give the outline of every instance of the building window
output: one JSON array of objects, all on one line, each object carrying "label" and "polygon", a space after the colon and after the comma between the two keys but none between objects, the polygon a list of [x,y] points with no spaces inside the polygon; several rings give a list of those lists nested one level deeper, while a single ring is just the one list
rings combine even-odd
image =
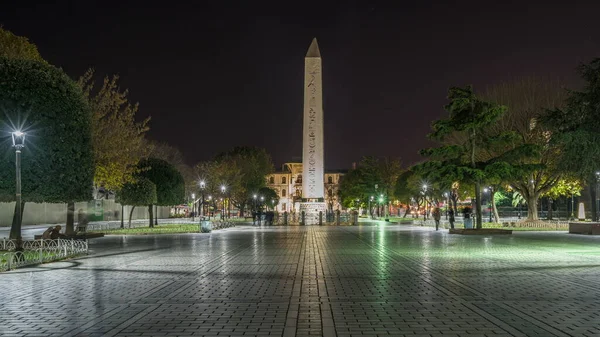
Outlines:
[{"label": "building window", "polygon": [[281,194],[282,197],[285,197],[286,195],[286,190],[284,189],[282,189]]},{"label": "building window", "polygon": [[270,184],[274,184],[275,179],[274,178],[273,176],[269,178],[269,182]]},{"label": "building window", "polygon": [[296,183],[302,183],[302,175],[298,175],[297,180],[296,178]]},{"label": "building window", "polygon": [[329,184],[333,184],[333,177],[331,176],[328,177],[328,182]]},{"label": "building window", "polygon": [[281,179],[281,183],[284,184],[286,184],[286,178],[284,175]]},{"label": "building window", "polygon": [[281,209],[282,207],[282,211],[286,211],[286,203],[283,203]]}]

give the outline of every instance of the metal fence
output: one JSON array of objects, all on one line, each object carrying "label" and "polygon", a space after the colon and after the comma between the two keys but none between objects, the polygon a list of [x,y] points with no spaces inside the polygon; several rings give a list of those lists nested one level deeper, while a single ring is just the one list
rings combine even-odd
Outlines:
[{"label": "metal fence", "polygon": [[79,240],[66,240],[62,239],[50,240],[34,240],[22,241],[22,245],[23,251],[16,251],[17,244],[16,240],[9,240],[3,239],[0,243],[0,271],[5,271],[29,265],[33,265],[87,254],[88,250],[88,245],[87,241]]}]

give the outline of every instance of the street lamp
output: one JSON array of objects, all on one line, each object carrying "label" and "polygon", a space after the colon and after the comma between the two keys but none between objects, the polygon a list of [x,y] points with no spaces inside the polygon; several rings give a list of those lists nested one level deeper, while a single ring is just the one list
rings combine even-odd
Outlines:
[{"label": "street lamp", "polygon": [[221,187],[221,191],[223,196],[222,199],[222,204],[221,217],[222,221],[224,219],[225,205],[225,194],[226,188],[223,184]]},{"label": "street lamp", "polygon": [[204,215],[204,192],[206,185],[204,180],[201,180],[199,184],[201,191],[201,200],[199,216],[202,218]]},{"label": "street lamp", "polygon": [[210,210],[210,204],[212,200],[212,196],[210,194],[208,197],[208,205],[209,207],[207,208],[208,216],[208,220],[210,220],[211,213]]},{"label": "street lamp", "polygon": [[192,193],[191,197],[192,199],[192,210],[191,214],[192,222],[194,221],[195,203],[195,193]]},{"label": "street lamp", "polygon": [[25,138],[26,134],[19,130],[12,132],[12,144],[15,149],[16,153],[16,162],[15,166],[16,170],[16,219],[15,226],[11,228],[10,239],[17,239],[17,247],[20,251],[21,247],[21,235],[22,213],[21,179],[21,150],[25,145]]},{"label": "street lamp", "polygon": [[371,202],[374,200],[374,196],[370,196],[369,201],[369,213],[371,217],[372,220],[373,218],[373,214],[371,206]]},{"label": "street lamp", "polygon": [[448,215],[449,199],[449,193],[447,192],[445,192],[444,195],[446,203],[446,207],[444,208],[446,208],[445,215],[446,220],[448,220]]},{"label": "street lamp", "polygon": [[428,184],[423,184],[423,188],[424,206],[424,222],[426,219],[427,213],[427,209],[428,203],[426,195],[428,186],[426,185]]}]

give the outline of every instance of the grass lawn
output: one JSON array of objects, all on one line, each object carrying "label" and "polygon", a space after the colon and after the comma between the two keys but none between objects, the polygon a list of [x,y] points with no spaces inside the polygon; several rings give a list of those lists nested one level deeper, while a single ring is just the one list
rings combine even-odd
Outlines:
[{"label": "grass lawn", "polygon": [[146,227],[130,228],[119,229],[101,230],[90,231],[103,233],[106,235],[134,235],[157,234],[162,234],[185,233],[200,233],[199,224],[170,224],[166,225],[160,225],[153,228]]}]

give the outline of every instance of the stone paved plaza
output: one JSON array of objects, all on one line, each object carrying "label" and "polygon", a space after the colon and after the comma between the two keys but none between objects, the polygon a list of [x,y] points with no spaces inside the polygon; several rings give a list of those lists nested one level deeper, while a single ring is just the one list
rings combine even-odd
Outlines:
[{"label": "stone paved plaza", "polygon": [[0,274],[0,336],[363,336],[600,336],[600,238],[569,235],[564,233],[516,233],[511,236],[480,237],[448,235],[446,231],[435,232],[431,228],[374,225],[353,227],[237,227],[209,234],[109,237],[90,241],[91,256]]}]

